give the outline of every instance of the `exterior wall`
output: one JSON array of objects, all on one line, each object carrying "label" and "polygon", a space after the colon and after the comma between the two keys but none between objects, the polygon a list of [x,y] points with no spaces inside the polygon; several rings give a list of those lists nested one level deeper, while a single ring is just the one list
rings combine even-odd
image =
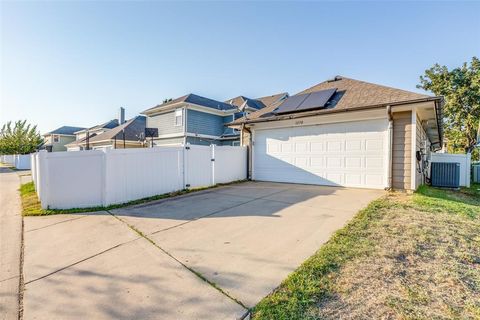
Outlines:
[{"label": "exterior wall", "polygon": [[237,115],[228,115],[230,116],[223,117],[223,134],[232,134],[237,132],[232,128],[228,127],[227,127],[224,125],[231,122],[238,118],[235,116]]},{"label": "exterior wall", "polygon": [[224,117],[208,113],[202,112],[195,110],[191,110],[187,109],[187,114],[186,118],[187,120],[186,127],[186,131],[190,133],[202,134],[206,135],[217,136],[221,136],[225,131],[226,127],[224,127]]},{"label": "exterior wall", "polygon": [[[169,134],[184,133],[184,125],[179,126],[175,126],[175,113],[176,109],[171,111],[160,114],[152,116],[147,116],[146,127],[151,128],[158,128],[158,132],[159,136]],[[185,122],[185,115],[182,120]]]},{"label": "exterior wall", "polygon": [[[425,147],[425,143],[426,144],[428,149],[429,149],[431,143],[430,142],[418,116],[418,115],[415,116],[417,117],[416,124],[416,146],[415,151],[420,151],[420,149]],[[424,179],[424,175],[422,173],[424,168],[422,162],[419,162],[415,160],[416,162],[415,184],[415,188],[417,188],[421,185],[425,183]]]},{"label": "exterior wall", "polygon": [[158,139],[154,140],[154,144],[155,146],[174,145],[180,145],[184,143],[184,137],[174,137],[176,138]]},{"label": "exterior wall", "polygon": [[[221,144],[223,146],[240,146],[239,141],[240,143],[239,138],[238,139],[226,140],[221,141],[220,145]],[[233,143],[236,142],[236,144]]]},{"label": "exterior wall", "polygon": [[392,149],[393,147],[392,160],[392,185],[394,189],[404,189],[408,190],[411,189],[411,172],[412,150],[412,145],[411,141],[412,137],[412,120],[411,111],[393,113],[393,142]]},{"label": "exterior wall", "polygon": [[[111,130],[112,129],[103,128],[99,128],[95,130],[89,130],[89,134],[90,136],[94,134],[99,135],[107,131]],[[86,136],[86,132],[85,130],[76,134],[76,140],[80,140],[85,138]]]},{"label": "exterior wall", "polygon": [[[114,142],[112,141],[105,141],[107,142],[92,144],[91,147],[93,150],[104,149],[114,149]],[[143,148],[143,145],[140,143],[136,143],[128,142],[126,141],[125,145],[125,149],[134,148]],[[123,140],[117,140],[116,144],[115,149],[124,149],[123,144]]]},{"label": "exterior wall", "polygon": [[187,137],[186,140],[186,142],[194,145],[201,145],[208,146],[212,144],[218,145],[221,143],[217,140],[214,140],[196,137]]},{"label": "exterior wall", "polygon": [[75,136],[71,136],[61,135],[57,136],[59,137],[58,143],[53,141],[53,137],[54,136],[50,135],[44,138],[45,143],[47,144],[51,144],[52,146],[52,152],[67,151],[67,147],[65,147],[65,145],[74,141],[75,141]]},{"label": "exterior wall", "polygon": [[210,145],[212,144],[222,146],[231,146],[233,145],[233,141],[239,141],[239,139],[231,140],[215,140],[202,138],[196,137],[187,137],[185,142],[195,145]]}]

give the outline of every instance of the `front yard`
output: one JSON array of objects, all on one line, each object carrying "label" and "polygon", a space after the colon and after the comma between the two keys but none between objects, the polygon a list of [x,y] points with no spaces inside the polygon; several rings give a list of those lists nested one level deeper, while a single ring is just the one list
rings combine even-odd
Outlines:
[{"label": "front yard", "polygon": [[314,255],[285,280],[277,290],[262,300],[253,310],[253,319],[409,319],[480,319],[480,184],[460,191],[446,191],[423,186],[413,195],[394,193],[373,202],[363,210],[344,228],[340,230]]}]

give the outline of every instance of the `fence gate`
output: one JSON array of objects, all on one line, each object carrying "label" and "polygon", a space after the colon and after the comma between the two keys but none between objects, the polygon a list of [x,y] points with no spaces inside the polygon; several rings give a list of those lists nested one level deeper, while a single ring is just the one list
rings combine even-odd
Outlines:
[{"label": "fence gate", "polygon": [[193,188],[212,185],[214,184],[214,176],[213,172],[214,168],[214,150],[215,146],[213,145],[209,147],[194,145],[186,145],[184,151],[184,166],[185,188]]}]

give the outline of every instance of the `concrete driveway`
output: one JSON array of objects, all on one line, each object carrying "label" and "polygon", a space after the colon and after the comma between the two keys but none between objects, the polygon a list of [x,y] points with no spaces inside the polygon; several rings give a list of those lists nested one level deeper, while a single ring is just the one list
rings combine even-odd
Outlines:
[{"label": "concrete driveway", "polygon": [[344,225],[357,211],[382,194],[379,190],[354,189],[274,183],[249,182],[194,193],[140,206],[88,214],[25,218],[25,270],[24,319],[83,318],[108,319],[157,319],[161,318],[202,319],[233,319],[242,317],[246,311],[274,289],[285,278],[328,239],[333,232]]}]

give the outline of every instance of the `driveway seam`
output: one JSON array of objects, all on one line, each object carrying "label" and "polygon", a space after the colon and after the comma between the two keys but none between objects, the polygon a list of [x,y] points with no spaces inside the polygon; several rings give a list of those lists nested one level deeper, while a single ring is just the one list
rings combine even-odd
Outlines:
[{"label": "driveway seam", "polygon": [[32,283],[45,278],[71,267],[98,256],[129,243],[136,241],[141,238],[139,237],[134,239],[121,243],[90,256],[77,261],[73,263],[56,270],[40,277],[29,281],[24,283],[26,284],[25,285]]},{"label": "driveway seam", "polygon": [[159,245],[154,241],[130,224],[119,217],[110,212],[111,211],[105,210],[114,217],[128,226],[132,230],[149,242],[183,267],[205,282],[218,291],[227,297],[241,306],[246,309],[246,313],[239,319],[243,319],[250,313],[250,309],[242,302],[236,298],[232,296],[225,291],[215,283],[211,281],[199,272],[192,268],[188,266]]},{"label": "driveway seam", "polygon": [[30,229],[32,230],[25,231],[26,233],[43,229],[56,225],[63,223],[64,223],[77,220],[83,218],[89,217],[89,215],[85,215],[87,216],[82,216],[74,218],[67,220],[62,221],[51,224],[41,227],[34,229]]}]

